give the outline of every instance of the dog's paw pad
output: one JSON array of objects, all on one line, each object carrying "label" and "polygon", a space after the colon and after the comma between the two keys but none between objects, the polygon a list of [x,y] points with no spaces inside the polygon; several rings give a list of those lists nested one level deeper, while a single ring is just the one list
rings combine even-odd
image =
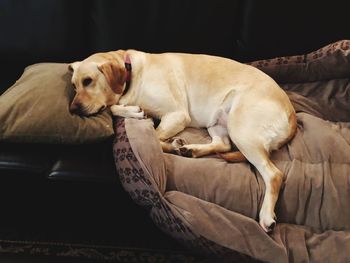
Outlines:
[{"label": "dog's paw pad", "polygon": [[185,145],[186,143],[186,141],[184,139],[176,137],[173,137],[169,139],[165,142],[171,143],[174,148],[179,148]]},{"label": "dog's paw pad", "polygon": [[193,153],[192,149],[190,149],[186,147],[180,147],[179,150],[180,155],[186,157],[193,157]]},{"label": "dog's paw pad", "polygon": [[268,227],[269,231],[267,232],[273,231],[274,227],[275,228],[277,224],[278,223],[274,222]]},{"label": "dog's paw pad", "polygon": [[276,220],[271,217],[272,218],[268,218],[260,219],[259,225],[260,224],[264,231],[268,233],[272,231],[276,226]]},{"label": "dog's paw pad", "polygon": [[186,144],[188,143],[183,139],[179,138],[177,138],[173,141],[173,145],[177,147],[181,147],[185,145]]}]

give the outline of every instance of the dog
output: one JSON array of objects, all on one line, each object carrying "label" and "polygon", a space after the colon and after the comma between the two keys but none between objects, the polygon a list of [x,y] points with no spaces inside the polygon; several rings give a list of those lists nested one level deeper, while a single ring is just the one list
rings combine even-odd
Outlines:
[{"label": "dog", "polygon": [[[260,173],[264,181],[266,189],[259,215],[259,224],[267,233],[276,225],[275,207],[283,180],[283,174],[273,163],[269,157],[270,152],[277,149],[292,139],[296,132],[296,116],[295,111],[287,95],[272,78],[256,68],[230,59],[214,56],[177,53],[152,54],[134,50],[119,50],[110,52],[94,54],[84,60],[70,64],[69,68],[72,72],[72,84],[76,93],[69,107],[71,112],[88,116],[98,113],[110,106],[111,114],[125,117],[142,118],[146,115],[160,120],[156,133],[164,151],[177,151],[183,155],[198,157],[219,152],[225,160],[232,161],[248,160]],[[206,128],[213,141],[208,144],[185,144],[180,140],[172,138],[187,127]],[[231,152],[231,141],[240,151]]]}]

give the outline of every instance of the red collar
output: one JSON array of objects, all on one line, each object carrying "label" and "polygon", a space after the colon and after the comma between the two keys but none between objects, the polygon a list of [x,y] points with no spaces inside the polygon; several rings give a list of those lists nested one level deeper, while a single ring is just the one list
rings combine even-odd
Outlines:
[{"label": "red collar", "polygon": [[128,54],[126,54],[124,60],[125,67],[126,71],[126,84],[123,94],[126,94],[128,92],[130,85],[131,81],[131,77],[132,67],[130,57]]}]

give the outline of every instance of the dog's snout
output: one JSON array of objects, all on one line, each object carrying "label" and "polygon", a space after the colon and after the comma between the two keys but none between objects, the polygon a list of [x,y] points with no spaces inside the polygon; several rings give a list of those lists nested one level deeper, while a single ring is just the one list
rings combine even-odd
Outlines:
[{"label": "dog's snout", "polygon": [[82,106],[81,104],[77,102],[74,102],[70,104],[69,111],[73,114],[79,114],[77,115],[81,114],[81,110]]}]

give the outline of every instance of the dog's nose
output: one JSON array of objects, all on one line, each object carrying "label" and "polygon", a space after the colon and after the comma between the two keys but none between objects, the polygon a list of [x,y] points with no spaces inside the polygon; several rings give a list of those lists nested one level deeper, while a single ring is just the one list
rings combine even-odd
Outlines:
[{"label": "dog's nose", "polygon": [[71,103],[69,109],[69,111],[73,114],[79,114],[77,115],[81,114],[81,109],[82,105],[80,103],[74,102],[76,103]]}]

